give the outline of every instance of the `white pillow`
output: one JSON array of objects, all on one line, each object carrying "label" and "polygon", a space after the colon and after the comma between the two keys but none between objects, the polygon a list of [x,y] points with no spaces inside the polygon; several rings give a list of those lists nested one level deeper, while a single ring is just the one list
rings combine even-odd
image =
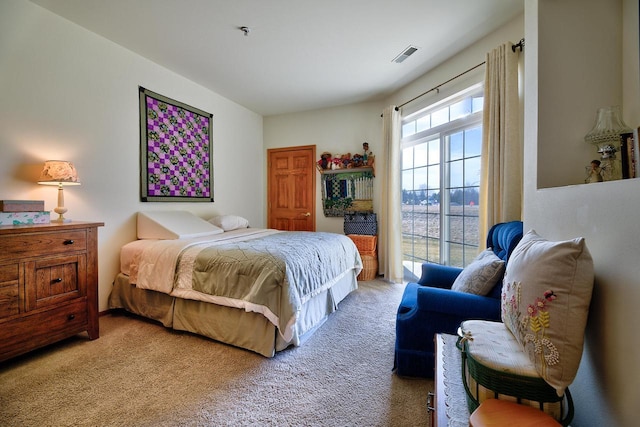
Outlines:
[{"label": "white pillow", "polygon": [[565,389],[574,379],[582,356],[584,335],[592,293],[594,278],[594,270],[592,258],[583,238],[555,242],[544,239],[531,230],[525,234],[512,253],[506,268],[502,292],[502,321],[516,338],[542,378],[562,396]]},{"label": "white pillow", "polygon": [[503,276],[505,269],[505,262],[498,257],[491,249],[486,249],[479,254],[457,277],[452,286],[451,290],[479,295],[487,295]]},{"label": "white pillow", "polygon": [[247,228],[249,225],[249,221],[242,217],[234,215],[219,215],[210,219],[209,222],[214,225],[221,228],[225,231],[229,231],[242,228]]},{"label": "white pillow", "polygon": [[138,212],[137,217],[137,235],[138,239],[167,239],[165,240],[192,238],[223,233],[225,231],[188,211],[151,211],[149,212]]}]

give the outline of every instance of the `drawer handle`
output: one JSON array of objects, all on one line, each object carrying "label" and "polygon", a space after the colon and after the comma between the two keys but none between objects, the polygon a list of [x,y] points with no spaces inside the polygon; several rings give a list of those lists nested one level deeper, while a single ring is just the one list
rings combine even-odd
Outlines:
[{"label": "drawer handle", "polygon": [[433,392],[428,392],[427,397],[427,412],[430,413],[435,411],[434,398],[435,396]]},{"label": "drawer handle", "polygon": [[63,279],[61,278],[56,278],[51,281],[52,284],[57,283],[59,283],[63,281]]},{"label": "drawer handle", "polygon": [[75,318],[75,314],[72,314],[68,315],[68,320],[74,320]]},{"label": "drawer handle", "polygon": [[66,240],[62,243],[65,245],[70,245],[74,244],[74,240],[73,240],[69,239],[71,240]]}]

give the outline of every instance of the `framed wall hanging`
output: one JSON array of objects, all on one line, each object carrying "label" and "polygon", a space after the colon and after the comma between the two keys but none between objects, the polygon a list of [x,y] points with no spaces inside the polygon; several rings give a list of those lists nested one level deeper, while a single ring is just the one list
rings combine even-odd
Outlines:
[{"label": "framed wall hanging", "polygon": [[139,86],[140,129],[141,197],[142,202],[213,202],[212,118],[211,114],[166,97]]}]

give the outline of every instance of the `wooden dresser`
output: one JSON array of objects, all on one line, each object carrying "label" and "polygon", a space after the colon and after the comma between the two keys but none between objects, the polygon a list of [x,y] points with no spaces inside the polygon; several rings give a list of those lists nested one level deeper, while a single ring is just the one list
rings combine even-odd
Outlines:
[{"label": "wooden dresser", "polygon": [[0,361],[5,360],[85,331],[92,340],[99,337],[98,303],[98,280],[97,229],[104,223],[86,222],[60,223],[11,226],[0,226]]}]

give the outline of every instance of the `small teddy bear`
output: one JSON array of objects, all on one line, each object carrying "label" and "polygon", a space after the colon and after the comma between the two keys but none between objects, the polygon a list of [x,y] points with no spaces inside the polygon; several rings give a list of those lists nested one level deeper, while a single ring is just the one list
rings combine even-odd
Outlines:
[{"label": "small teddy bear", "polygon": [[331,153],[327,152],[323,152],[321,155],[320,160],[318,160],[318,165],[319,165],[321,169],[325,170],[329,168],[330,168],[330,164],[332,159],[332,157]]}]

